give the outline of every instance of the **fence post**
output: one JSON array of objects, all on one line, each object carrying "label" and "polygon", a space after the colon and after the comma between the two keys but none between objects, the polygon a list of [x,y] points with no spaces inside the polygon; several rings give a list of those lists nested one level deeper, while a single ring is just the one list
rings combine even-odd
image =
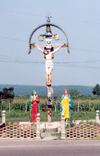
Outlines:
[{"label": "fence post", "polygon": [[78,113],[79,111],[79,100],[78,102]]},{"label": "fence post", "polygon": [[3,110],[2,113],[2,123],[5,123],[6,121],[6,117],[5,110]]},{"label": "fence post", "polygon": [[62,114],[61,123],[61,129],[62,127],[61,135],[61,139],[65,139],[65,121],[64,114]]},{"label": "fence post", "polygon": [[25,104],[25,113],[27,113],[27,101]]},{"label": "fence post", "polygon": [[96,121],[99,125],[99,110],[96,110]]},{"label": "fence post", "polygon": [[9,103],[9,115],[10,113],[10,101]]},{"label": "fence post", "polygon": [[37,116],[37,121],[36,134],[36,138],[39,139],[40,139],[40,113],[38,113]]}]

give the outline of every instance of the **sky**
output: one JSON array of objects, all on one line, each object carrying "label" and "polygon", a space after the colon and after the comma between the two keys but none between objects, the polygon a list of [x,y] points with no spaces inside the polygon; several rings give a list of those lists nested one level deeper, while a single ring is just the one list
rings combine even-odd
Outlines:
[{"label": "sky", "polygon": [[[96,84],[100,84],[100,1],[88,0],[61,0],[16,0],[0,0],[0,84],[7,84],[30,85],[38,85],[45,86],[46,81],[45,64],[45,60],[43,54],[35,48],[32,51],[30,55],[28,55],[29,47],[29,39],[30,35],[35,28],[40,25],[46,23],[46,17],[49,12],[52,17],[51,22],[61,27],[65,31],[67,35],[69,40],[69,45],[70,53],[69,55],[66,48],[61,48],[54,56],[53,62],[54,64],[54,68],[52,72],[52,85],[72,85],[95,86]],[[66,39],[63,33],[58,29],[52,27],[52,33],[59,35],[59,41],[56,43],[66,43]],[[39,35],[45,33],[45,27],[40,29],[33,35],[32,40],[33,43],[39,43],[38,38]]]}]

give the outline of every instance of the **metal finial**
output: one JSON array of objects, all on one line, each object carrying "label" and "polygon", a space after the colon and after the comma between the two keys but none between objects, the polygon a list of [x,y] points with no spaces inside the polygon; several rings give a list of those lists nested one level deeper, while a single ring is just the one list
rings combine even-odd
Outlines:
[{"label": "metal finial", "polygon": [[45,17],[47,18],[46,22],[49,23],[50,23],[50,18],[52,18],[52,15],[51,17],[49,12],[48,15]]}]

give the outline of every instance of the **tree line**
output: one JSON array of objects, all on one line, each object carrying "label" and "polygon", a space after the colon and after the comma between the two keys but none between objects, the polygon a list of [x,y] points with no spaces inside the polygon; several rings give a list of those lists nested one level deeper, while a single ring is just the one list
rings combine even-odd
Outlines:
[{"label": "tree line", "polygon": [[[69,94],[71,95],[72,99],[78,99],[76,98],[85,99],[94,99],[99,98],[100,92],[100,85],[99,84],[95,84],[97,85],[93,88],[92,93],[92,94],[96,96],[84,95],[80,95],[80,92],[76,89],[69,89]],[[1,103],[4,101],[9,103],[9,114],[10,112],[10,105],[13,100],[15,96],[14,92],[14,88],[12,87],[8,88],[3,88],[1,92],[0,90],[0,105],[1,107]],[[43,95],[39,96],[44,99],[47,97]],[[60,100],[60,95],[59,98]]]}]

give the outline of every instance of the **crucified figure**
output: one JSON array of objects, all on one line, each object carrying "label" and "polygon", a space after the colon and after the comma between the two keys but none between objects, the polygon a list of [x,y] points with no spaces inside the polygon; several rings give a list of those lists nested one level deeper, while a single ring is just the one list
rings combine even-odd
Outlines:
[{"label": "crucified figure", "polygon": [[46,75],[47,82],[46,83],[47,86],[51,86],[51,73],[53,69],[54,65],[53,67],[52,57],[53,59],[53,54],[57,52],[60,48],[64,46],[64,44],[61,44],[60,46],[53,51],[52,52],[50,48],[47,48],[43,50],[40,48],[38,47],[40,46],[35,45],[35,47],[45,55],[46,61],[45,65]]}]

